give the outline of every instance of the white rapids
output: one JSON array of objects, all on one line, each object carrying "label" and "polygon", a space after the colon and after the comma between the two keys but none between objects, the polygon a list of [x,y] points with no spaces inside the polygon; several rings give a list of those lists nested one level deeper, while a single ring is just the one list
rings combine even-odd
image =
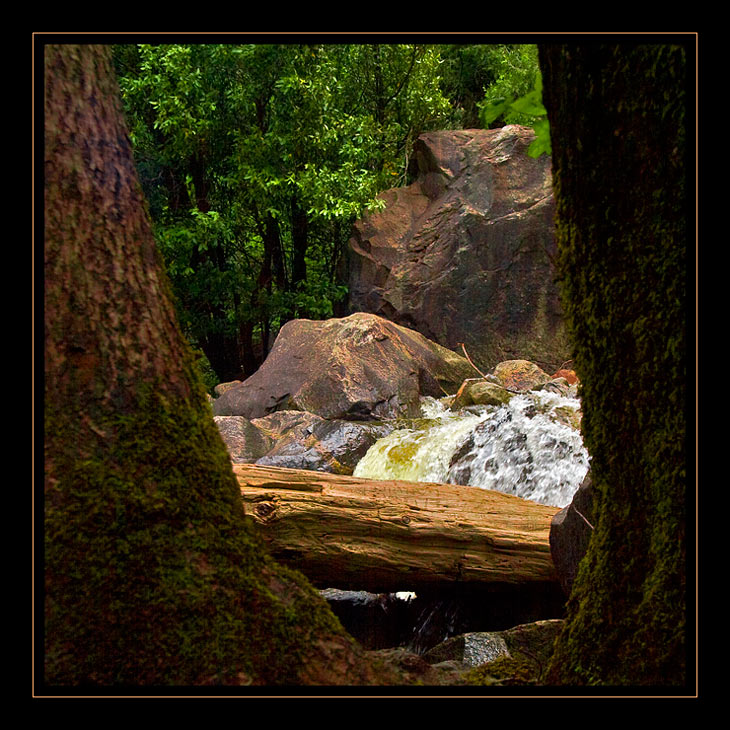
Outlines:
[{"label": "white rapids", "polygon": [[354,475],[365,478],[447,483],[469,485],[511,494],[543,504],[561,507],[568,505],[588,470],[589,458],[576,423],[580,403],[578,399],[543,390],[513,396],[507,405],[474,407],[460,413],[453,413],[439,400],[425,397],[422,402],[423,421],[394,432],[374,444],[355,468]]}]

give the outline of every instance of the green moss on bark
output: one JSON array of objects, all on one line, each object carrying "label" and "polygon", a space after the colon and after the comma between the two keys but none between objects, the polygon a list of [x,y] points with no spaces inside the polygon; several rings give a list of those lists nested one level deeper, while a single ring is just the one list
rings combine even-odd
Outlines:
[{"label": "green moss on bark", "polygon": [[52,684],[278,684],[297,683],[310,646],[323,634],[343,632],[338,622],[304,578],[271,562],[243,514],[240,494],[224,447],[201,394],[198,407],[169,401],[145,386],[129,416],[115,415],[95,428],[106,433],[93,452],[78,460],[75,445],[54,429],[59,419],[47,412],[46,442],[55,455],[55,481],[47,493],[45,530],[46,610],[46,680]]},{"label": "green moss on bark", "polygon": [[581,565],[568,606],[568,618],[551,664],[550,681],[573,684],[684,685],[686,673],[686,407],[687,234],[685,188],[685,97],[687,65],[685,47],[666,45],[591,46],[547,46],[540,48],[546,103],[551,123],[560,271],[566,315],[574,347],[575,367],[582,382],[583,436],[591,456],[598,518],[586,558]]},{"label": "green moss on bark", "polygon": [[375,672],[324,602],[300,574],[277,565],[265,551],[244,514],[240,492],[197,373],[192,354],[180,333],[143,205],[111,70],[109,46],[50,46],[45,49],[45,318],[44,479],[44,681],[50,685],[144,685],[373,683]]}]

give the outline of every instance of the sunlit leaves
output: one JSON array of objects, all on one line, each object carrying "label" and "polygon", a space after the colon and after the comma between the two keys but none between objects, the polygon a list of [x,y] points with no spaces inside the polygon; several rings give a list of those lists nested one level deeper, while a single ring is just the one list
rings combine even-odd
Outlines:
[{"label": "sunlit leaves", "polygon": [[[406,181],[409,158],[416,138],[424,131],[447,128],[456,116],[442,84],[442,46],[413,44],[261,44],[126,45],[118,55],[121,87],[138,167],[162,250],[191,330],[201,337],[207,326],[234,328],[244,322],[259,322],[264,329],[295,313],[329,317],[333,303],[344,296],[337,272],[354,219],[383,205],[377,193]],[[538,133],[532,151],[549,151],[549,132],[534,81],[534,47],[512,46],[466,46],[473,78],[489,82],[481,116],[485,126],[501,121],[529,120]],[[303,212],[307,221],[296,220],[297,210]]]},{"label": "sunlit leaves", "polygon": [[[519,123],[532,127],[537,137],[528,149],[528,153],[532,158],[551,153],[550,131],[547,113],[542,101],[542,77],[535,57],[532,61],[528,53],[525,67],[519,76],[520,84],[513,80],[517,88],[524,88],[525,79],[531,79],[531,88],[520,95],[496,96],[487,94],[480,105],[480,116],[484,126],[488,127],[499,119],[509,123]],[[495,84],[494,88],[505,88],[504,78],[502,84]]]},{"label": "sunlit leaves", "polygon": [[537,138],[533,141],[528,149],[528,155],[535,158],[545,154],[551,155],[551,141],[549,121],[545,118],[537,121],[532,125]]}]

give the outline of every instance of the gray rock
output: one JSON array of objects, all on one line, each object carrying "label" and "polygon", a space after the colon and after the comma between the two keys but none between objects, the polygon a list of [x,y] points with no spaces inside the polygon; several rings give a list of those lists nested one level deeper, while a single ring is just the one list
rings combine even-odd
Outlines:
[{"label": "gray rock", "polygon": [[499,632],[471,632],[450,638],[430,650],[424,654],[424,659],[432,664],[448,661],[455,661],[470,666],[476,666],[494,660],[500,656],[509,656],[509,652],[504,639]]},{"label": "gray rock", "polygon": [[271,449],[275,442],[273,438],[255,426],[250,420],[240,416],[214,416],[214,420],[230,455],[231,459],[234,463],[252,463],[265,454]]},{"label": "gray rock", "polygon": [[255,462],[261,465],[305,469],[348,475],[352,474],[356,465],[369,449],[378,439],[388,435],[396,426],[392,423],[353,422],[341,420],[322,420],[311,424],[307,429],[292,429],[279,440],[270,451]]}]

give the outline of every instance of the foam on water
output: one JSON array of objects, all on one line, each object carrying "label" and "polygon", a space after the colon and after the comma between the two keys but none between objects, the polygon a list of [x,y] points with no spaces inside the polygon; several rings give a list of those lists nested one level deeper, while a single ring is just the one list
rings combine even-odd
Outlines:
[{"label": "foam on water", "polygon": [[415,426],[396,430],[388,436],[377,441],[360,461],[353,472],[355,476],[377,479],[397,479],[424,482],[444,482],[453,455],[473,430],[485,418],[484,414],[470,414],[463,416],[452,415],[437,399],[427,398],[422,403],[422,415],[429,423],[419,423]]},{"label": "foam on water", "polygon": [[498,407],[482,406],[460,414],[453,413],[441,402],[432,398],[423,399],[422,410],[425,421],[408,428],[400,429],[375,443],[356,467],[354,475],[367,478],[466,484],[508,493],[540,503],[563,507],[569,503],[588,470],[589,458],[575,424],[570,425],[580,407],[580,400],[544,390],[513,396],[507,405]]}]

